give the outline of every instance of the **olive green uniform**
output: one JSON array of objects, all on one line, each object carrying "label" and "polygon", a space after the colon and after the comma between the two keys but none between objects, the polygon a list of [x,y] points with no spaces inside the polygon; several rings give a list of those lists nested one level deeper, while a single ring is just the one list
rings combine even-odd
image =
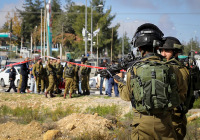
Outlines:
[{"label": "olive green uniform", "polygon": [[18,87],[18,92],[20,92],[22,81],[22,75],[20,73],[20,79]]},{"label": "olive green uniform", "polygon": [[79,66],[75,66],[75,73],[73,85],[73,90],[78,90],[79,88],[78,89],[79,83],[79,79],[78,74]]},{"label": "olive green uniform", "polygon": [[44,82],[45,80],[44,85],[44,89],[47,89],[49,85],[49,81],[47,73],[47,68],[45,68],[48,66],[43,67],[43,73],[44,71],[43,78]]},{"label": "olive green uniform", "polygon": [[55,76],[55,69],[52,64],[51,65],[49,60],[46,68],[47,70],[48,79],[49,81],[49,85],[46,91],[47,92],[51,92],[52,93],[54,89],[55,81],[54,82]]},{"label": "olive green uniform", "polygon": [[37,64],[34,64],[32,72],[34,77],[36,77],[35,81],[36,79],[36,84],[37,92],[40,93],[40,89],[39,84],[41,84],[41,91],[44,92],[44,84],[43,73],[44,75],[43,65],[41,64],[35,63]]},{"label": "olive green uniform", "polygon": [[[160,140],[172,140],[176,139],[176,135],[174,130],[173,127],[171,117],[171,112],[169,111],[164,111],[160,113],[155,115],[151,114],[142,114],[139,112],[134,108],[133,107],[134,113],[134,114],[132,126],[132,130],[131,139],[134,140],[155,140],[153,139]],[[131,73],[129,70],[127,73],[127,84],[125,85],[122,83],[120,81],[118,85],[119,89],[120,96],[123,100],[127,101],[131,101],[132,95],[132,90],[130,85],[131,77]],[[146,58],[141,59],[144,61],[146,60],[151,61],[155,61],[159,62],[161,61],[160,57],[156,56],[150,56]],[[176,76],[178,84],[179,85],[183,83],[180,81],[183,81],[179,70],[175,68],[173,68],[174,71],[178,71],[175,73],[180,73]],[[179,95],[181,96],[184,94],[182,93],[181,93],[183,89],[178,87]]]},{"label": "olive green uniform", "polygon": [[[83,94],[86,94],[84,95],[89,94],[89,75],[91,71],[91,69],[84,66],[83,65],[80,69],[81,73],[81,88],[83,92]],[[85,73],[82,72],[85,71]]]},{"label": "olive green uniform", "polygon": [[54,92],[57,92],[58,94],[59,90],[59,85],[61,81],[61,79],[63,75],[63,68],[61,64],[59,63],[58,65],[58,62],[55,66],[56,72],[56,84],[54,86]]},{"label": "olive green uniform", "polygon": [[[178,140],[183,140],[186,134],[186,129],[187,121],[186,116],[180,108],[175,108],[172,115],[172,121]],[[187,68],[181,64],[178,60],[174,59],[172,59],[168,61],[175,61],[176,63],[176,67],[180,70],[183,80],[183,85],[182,85],[185,89],[186,93],[185,94],[185,98],[182,98],[182,102],[183,100],[184,102],[187,95],[188,88],[189,82],[189,72]]]},{"label": "olive green uniform", "polygon": [[[73,65],[69,64],[68,66],[64,68],[63,77],[65,80],[65,86],[64,95],[68,94],[70,90],[70,93],[74,92],[73,91],[73,87],[74,89],[73,85],[74,83],[75,69]],[[66,72],[67,68],[68,70],[69,68],[73,68],[73,74],[72,75],[68,75]]]}]

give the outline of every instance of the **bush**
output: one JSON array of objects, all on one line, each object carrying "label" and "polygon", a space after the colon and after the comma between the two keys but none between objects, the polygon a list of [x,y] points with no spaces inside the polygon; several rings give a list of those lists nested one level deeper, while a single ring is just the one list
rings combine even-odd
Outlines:
[{"label": "bush", "polygon": [[193,103],[193,108],[200,108],[200,98],[196,99],[198,100],[195,100],[194,105]]},{"label": "bush", "polygon": [[0,117],[4,117],[4,119],[6,115],[8,119],[8,115],[11,119],[11,117],[16,117],[16,121],[23,124],[27,124],[31,122],[33,120],[40,121],[38,122],[43,122],[48,119],[51,119],[52,121],[56,121],[64,117],[73,113],[79,113],[79,108],[74,108],[76,107],[70,106],[66,107],[66,109],[62,108],[59,104],[55,110],[51,110],[47,108],[38,108],[34,109],[29,107],[16,107],[15,109],[11,109],[10,107],[4,105],[0,107]]},{"label": "bush", "polygon": [[86,113],[92,114],[97,113],[101,116],[104,117],[111,115],[111,116],[118,117],[121,113],[121,108],[120,110],[119,106],[115,105],[109,106],[102,106],[98,105],[97,107],[89,107],[86,109]]}]

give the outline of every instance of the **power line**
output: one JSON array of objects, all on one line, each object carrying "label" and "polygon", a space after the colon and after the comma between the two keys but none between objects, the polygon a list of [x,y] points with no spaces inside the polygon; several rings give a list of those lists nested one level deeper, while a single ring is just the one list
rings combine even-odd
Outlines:
[{"label": "power line", "polygon": [[[164,14],[177,15],[175,14],[180,15],[188,15],[186,14],[191,15],[199,15],[200,13],[200,12],[198,12],[188,13],[190,12],[186,13],[188,12],[182,13],[172,13],[168,12],[158,13],[147,13],[143,12],[145,13],[131,12],[118,12],[114,13],[109,13],[112,14],[127,14],[125,15],[129,14],[133,14],[144,15],[142,14],[149,15],[157,15]],[[9,12],[18,13],[31,14],[35,14],[33,13],[37,14],[40,14],[40,12],[25,12],[11,11],[0,11],[1,12]],[[86,14],[83,12],[77,12],[79,13],[75,12],[51,12],[54,14],[62,14],[66,13],[71,14]]]}]

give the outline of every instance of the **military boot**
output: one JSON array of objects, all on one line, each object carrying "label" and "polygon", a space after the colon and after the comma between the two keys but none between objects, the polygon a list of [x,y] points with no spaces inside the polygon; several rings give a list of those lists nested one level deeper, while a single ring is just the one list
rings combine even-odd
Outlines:
[{"label": "military boot", "polygon": [[50,92],[50,96],[51,98],[56,97],[53,93]]}]

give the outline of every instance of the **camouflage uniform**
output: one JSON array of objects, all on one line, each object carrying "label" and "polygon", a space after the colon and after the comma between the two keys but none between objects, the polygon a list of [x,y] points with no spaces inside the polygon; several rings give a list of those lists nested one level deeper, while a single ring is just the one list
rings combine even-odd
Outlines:
[{"label": "camouflage uniform", "polygon": [[56,70],[56,84],[54,86],[54,91],[55,93],[59,93],[60,92],[59,89],[59,84],[61,83],[61,79],[63,75],[63,66],[59,63],[58,62],[55,66]]},{"label": "camouflage uniform", "polygon": [[44,86],[43,73],[44,75],[43,69],[43,65],[41,64],[35,63],[37,64],[34,64],[32,72],[34,77],[36,77],[35,81],[36,79],[36,84],[37,92],[40,93],[39,83],[40,85],[41,83],[41,91],[44,92]]},{"label": "camouflage uniform", "polygon": [[50,96],[53,97],[55,96],[52,94],[54,89],[55,81],[55,69],[52,64],[51,65],[49,60],[46,68],[47,70],[48,79],[49,81],[49,85],[47,89],[46,90],[45,95],[47,98],[47,93],[51,92],[50,93]]},{"label": "camouflage uniform", "polygon": [[[173,127],[171,117],[171,112],[169,111],[164,111],[159,114],[153,115],[146,114],[142,114],[139,112],[134,108],[133,107],[134,113],[134,117],[132,125],[133,128],[132,129],[131,139],[135,140],[137,139],[152,140],[156,139],[169,140],[171,139],[172,140],[176,139],[176,135],[174,130]],[[129,101],[131,101],[132,95],[132,90],[130,85],[131,75],[130,71],[128,71],[127,74],[127,83],[125,86],[124,84],[119,82],[118,86],[119,88],[120,97],[124,100]],[[173,71],[177,74],[176,77],[178,85],[178,89],[180,97],[184,96],[185,92],[183,91],[183,87],[179,85],[181,85],[183,80],[179,70],[174,67],[173,66]],[[146,58],[141,59],[144,61],[146,60],[151,61],[160,61],[160,58],[157,56],[150,56]]]},{"label": "camouflage uniform", "polygon": [[[67,65],[64,69],[63,75],[63,79],[65,79],[65,87],[64,94],[64,98],[66,98],[66,94],[70,93],[69,94],[70,98],[71,98],[73,90],[73,86],[75,73],[75,69],[73,65],[69,64],[67,64]],[[66,72],[70,69],[71,69],[71,73],[70,74]]]},{"label": "camouflage uniform", "polygon": [[21,93],[20,92],[22,81],[22,75],[20,73],[20,79],[17,91],[17,93]]},{"label": "camouflage uniform", "polygon": [[89,95],[90,94],[89,91],[89,75],[91,71],[91,69],[84,66],[81,66],[80,70],[81,76],[81,88],[83,92],[83,95]]},{"label": "camouflage uniform", "polygon": [[[172,116],[172,121],[178,140],[183,140],[186,134],[186,129],[187,121],[185,113],[183,113],[183,109],[180,109],[184,107],[182,107],[178,107],[174,109]],[[187,94],[189,82],[189,72],[187,68],[181,64],[178,60],[174,59],[169,60],[171,61],[175,61],[176,63],[175,67],[176,67],[180,70],[183,80],[183,85],[182,83],[181,88],[182,86],[185,92],[184,96],[182,96],[182,104],[183,104],[187,97]]]}]

